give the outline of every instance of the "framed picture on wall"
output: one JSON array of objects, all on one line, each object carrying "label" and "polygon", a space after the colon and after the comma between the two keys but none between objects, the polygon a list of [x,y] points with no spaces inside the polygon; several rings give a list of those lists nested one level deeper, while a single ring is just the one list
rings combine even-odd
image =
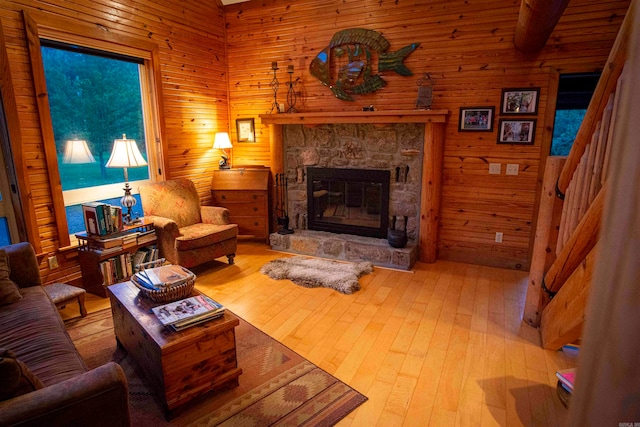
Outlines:
[{"label": "framed picture on wall", "polygon": [[245,119],[236,119],[236,126],[238,142],[255,142],[255,133],[254,118],[247,118]]},{"label": "framed picture on wall", "polygon": [[536,119],[507,120],[505,119],[500,119],[499,123],[498,144],[511,144],[532,145],[534,142]]},{"label": "framed picture on wall", "polygon": [[489,132],[493,131],[494,112],[496,108],[492,107],[460,107],[459,124],[458,132],[465,131],[487,131]]},{"label": "framed picture on wall", "polygon": [[503,89],[502,91],[501,114],[526,115],[530,115],[537,114],[539,93],[540,89],[538,88],[523,88],[519,89]]}]

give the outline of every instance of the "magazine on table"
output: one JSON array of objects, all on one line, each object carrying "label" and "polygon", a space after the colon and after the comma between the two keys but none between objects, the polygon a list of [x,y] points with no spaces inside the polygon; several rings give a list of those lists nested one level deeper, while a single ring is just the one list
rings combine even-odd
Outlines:
[{"label": "magazine on table", "polygon": [[[163,287],[169,286],[190,277],[192,273],[178,265],[167,265],[163,266],[140,270],[136,274],[137,281],[143,286],[149,289],[159,289]],[[134,256],[134,258],[134,264],[136,261]]]},{"label": "magazine on table", "polygon": [[164,326],[168,326],[175,330],[180,330],[193,325],[222,316],[224,313],[225,309],[222,305],[205,295],[200,295],[191,297],[152,308],[152,311]]}]

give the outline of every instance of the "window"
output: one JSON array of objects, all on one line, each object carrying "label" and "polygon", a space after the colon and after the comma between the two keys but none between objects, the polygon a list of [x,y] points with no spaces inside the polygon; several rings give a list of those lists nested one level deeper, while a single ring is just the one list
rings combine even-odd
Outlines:
[{"label": "window", "polygon": [[[47,40],[41,40],[41,51],[56,149],[58,167],[67,220],[68,233],[72,234],[85,230],[81,204],[90,201],[101,201],[117,205],[123,194],[124,168],[107,168],[106,164],[111,154],[115,139],[133,139],[149,166],[128,169],[128,179],[135,191],[138,183],[150,179],[156,163],[150,146],[145,118],[151,115],[144,110],[150,108],[150,102],[145,100],[143,88],[149,84],[144,82],[146,74],[143,59]],[[139,197],[138,203],[133,210],[134,214],[141,212]]]},{"label": "window", "polygon": [[551,150],[550,154],[553,156],[565,156],[569,154],[574,140],[580,127],[590,101],[600,76],[598,73],[585,73],[581,74],[566,74],[560,76],[559,89],[557,99],[556,112]]}]

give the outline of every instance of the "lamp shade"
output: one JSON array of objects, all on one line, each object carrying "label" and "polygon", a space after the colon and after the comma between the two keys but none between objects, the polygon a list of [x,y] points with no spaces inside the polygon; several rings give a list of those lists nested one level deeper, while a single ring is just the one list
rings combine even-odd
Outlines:
[{"label": "lamp shade", "polygon": [[233,148],[233,146],[230,140],[229,134],[226,132],[219,132],[215,134],[213,149],[226,149]]},{"label": "lamp shade", "polygon": [[74,140],[68,140],[66,141],[64,154],[62,162],[66,164],[77,164],[94,163],[95,159],[92,154],[87,144],[86,140],[72,139]]},{"label": "lamp shade", "polygon": [[124,168],[144,166],[148,164],[141,154],[136,144],[136,141],[131,139],[126,139],[126,135],[123,134],[123,138],[114,140],[113,150],[109,159],[106,164],[106,167],[113,168]]}]

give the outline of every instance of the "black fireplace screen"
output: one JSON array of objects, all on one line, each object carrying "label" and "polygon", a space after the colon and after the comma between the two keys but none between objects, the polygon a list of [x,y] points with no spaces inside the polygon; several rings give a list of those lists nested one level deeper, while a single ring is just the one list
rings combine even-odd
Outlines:
[{"label": "black fireplace screen", "polygon": [[316,168],[310,167],[307,170],[307,190],[308,228],[314,230],[351,234],[373,237],[386,238],[388,225],[389,209],[390,172],[386,170],[357,169]]}]

